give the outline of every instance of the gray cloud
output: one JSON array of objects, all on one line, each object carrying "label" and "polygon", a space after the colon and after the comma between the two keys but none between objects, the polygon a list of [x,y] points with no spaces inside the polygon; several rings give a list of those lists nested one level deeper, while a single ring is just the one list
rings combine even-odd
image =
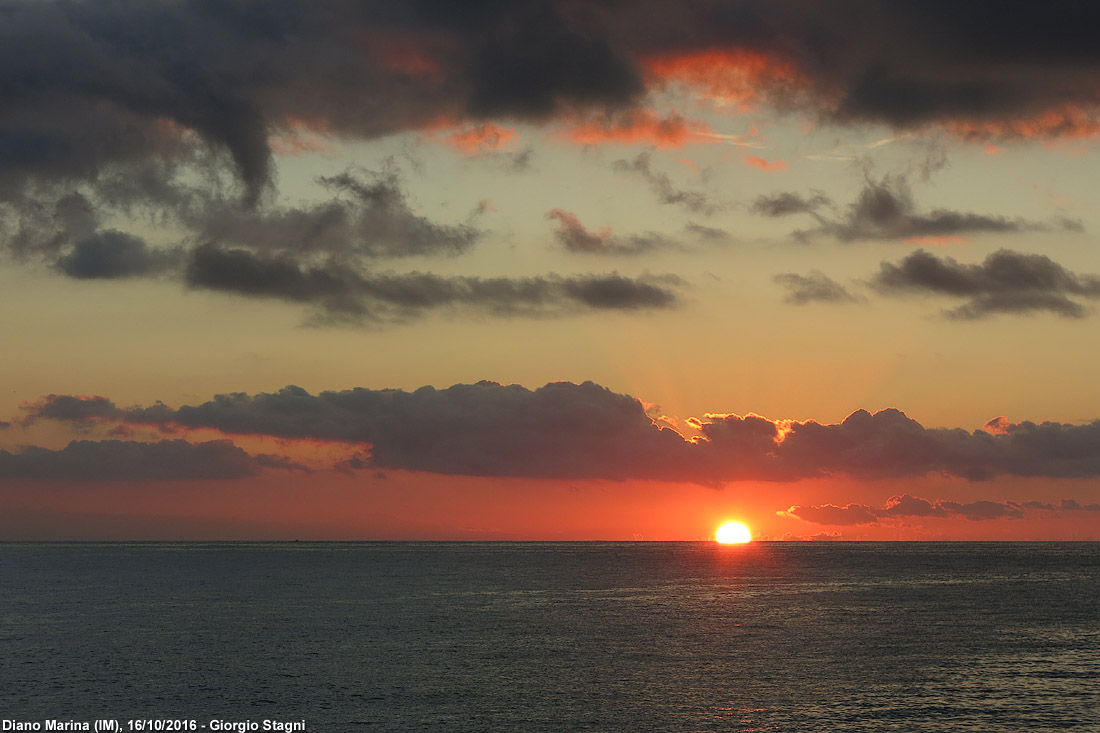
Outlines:
[{"label": "gray cloud", "polygon": [[14,453],[0,450],[0,479],[17,479],[113,481],[216,479],[237,479],[257,474],[260,466],[290,468],[267,459],[255,459],[228,441],[212,441],[192,444],[183,440],[167,440],[153,443],[113,440],[98,441],[73,441],[63,449],[53,450],[31,446]]},{"label": "gray cloud", "polygon": [[666,173],[656,170],[652,166],[651,155],[647,152],[642,152],[631,161],[619,160],[612,162],[612,167],[617,171],[636,174],[644,179],[663,204],[680,206],[694,213],[709,215],[717,212],[725,207],[713,201],[705,192],[677,188]]},{"label": "gray cloud", "polygon": [[1030,314],[1046,311],[1065,317],[1080,318],[1087,314],[1086,308],[1073,298],[1100,299],[1100,276],[1074,274],[1044,255],[1020,253],[1002,249],[988,255],[981,264],[963,264],[950,257],[940,258],[923,250],[916,251],[897,264],[883,262],[878,273],[871,280],[872,287],[886,295],[921,293],[968,299],[966,303],[948,312],[948,316],[959,319],[975,319],[998,313]]},{"label": "gray cloud", "polygon": [[[658,428],[637,400],[593,384],[555,383],[536,390],[485,382],[439,390],[428,387],[415,391],[357,389],[313,395],[295,386],[273,393],[220,395],[207,403],[174,409],[165,405],[120,409],[103,397],[49,397],[25,408],[24,425],[40,419],[65,419],[81,426],[121,424],[154,426],[166,429],[216,429],[228,435],[243,434],[347,442],[361,452],[369,449],[371,468],[417,470],[471,475],[683,480],[710,484],[736,480],[792,481],[804,478],[845,476],[860,479],[898,478],[940,474],[981,481],[1002,475],[1080,478],[1100,476],[1100,421],[1077,425],[993,420],[982,430],[926,428],[894,408],[873,413],[858,409],[839,424],[772,420],[757,416],[709,415],[695,423],[702,440],[688,441],[672,430]],[[919,516],[919,506],[897,508]]]},{"label": "gray cloud", "polygon": [[749,210],[757,214],[774,218],[803,213],[813,213],[822,207],[831,205],[831,199],[822,192],[814,191],[812,195],[807,197],[794,192],[780,192],[768,195],[761,195],[755,198]]},{"label": "gray cloud", "polygon": [[[746,0],[670,5],[664,2],[558,3],[552,1],[463,3],[462,13],[433,0],[403,2],[320,0],[306,4],[277,0],[252,7],[196,0],[145,2],[26,0],[7,3],[0,26],[0,174],[9,181],[93,179],[107,167],[162,157],[177,158],[202,147],[228,159],[253,203],[271,183],[272,162],[268,134],[310,120],[335,135],[367,139],[426,126],[440,118],[549,120],[585,112],[607,113],[639,105],[653,80],[646,62],[709,49],[761,53],[770,63],[752,82],[757,93],[780,108],[840,121],[884,122],[900,127],[960,121],[974,135],[1054,135],[1086,131],[1094,124],[1100,56],[1087,29],[1097,26],[1098,12],[1086,4],[1060,0],[1033,12],[1007,13],[988,0],[960,4],[942,0],[858,5],[852,15],[792,0]],[[1043,125],[1012,125],[1040,117]]]},{"label": "gray cloud", "polygon": [[[1079,222],[1064,220],[1048,223],[956,211],[948,209],[935,209],[922,213],[917,209],[906,177],[901,175],[887,175],[878,181],[868,178],[856,201],[848,207],[847,213],[840,218],[831,220],[818,216],[819,227],[795,232],[796,238],[807,239],[824,235],[846,242],[850,241],[882,239],[887,240],[932,237],[942,237],[982,233],[1013,233],[1054,229],[1081,230]],[[772,201],[781,208],[785,203]]]},{"label": "gray cloud", "polygon": [[552,275],[522,278],[443,277],[426,273],[379,274],[360,273],[348,265],[334,260],[310,267],[288,257],[262,257],[242,249],[225,249],[207,244],[197,249],[187,269],[187,283],[192,287],[251,297],[270,298],[313,305],[329,317],[373,320],[415,317],[430,311],[449,308],[470,308],[495,315],[561,315],[579,310],[632,310],[675,307],[679,301],[672,287],[680,283],[675,278],[630,278],[616,274],[563,277]]},{"label": "gray cloud", "polygon": [[263,251],[307,253],[326,252],[375,258],[423,255],[458,255],[468,251],[484,234],[470,223],[442,225],[417,214],[411,209],[397,173],[391,169],[380,172],[348,172],[335,176],[318,178],[318,182],[336,195],[332,199],[312,206],[246,210],[223,201],[214,201],[190,214],[188,223],[201,241],[248,247]]},{"label": "gray cloud", "polygon": [[145,276],[161,272],[174,264],[177,254],[173,252],[159,251],[151,248],[141,239],[116,230],[107,230],[95,233],[76,242],[73,247],[55,262],[55,268],[70,277],[78,279],[112,279]]},{"label": "gray cloud", "polygon": [[842,507],[829,504],[791,507],[782,514],[818,524],[839,526],[862,524],[877,524],[915,518],[965,519],[971,521],[981,521],[1050,516],[1064,517],[1067,513],[1100,511],[1100,505],[1095,504],[1083,505],[1073,499],[1063,499],[1058,505],[1037,501],[1024,502],[979,500],[965,503],[947,500],[928,500],[907,493],[889,498],[881,508],[860,504],[852,504]]},{"label": "gray cloud", "polygon": [[840,526],[877,523],[878,517],[872,508],[865,505],[851,504],[844,506],[838,506],[830,504],[822,505],[800,506],[792,506],[784,513],[812,523]]},{"label": "gray cloud", "polygon": [[814,302],[837,303],[851,303],[860,301],[841,285],[819,271],[815,270],[806,275],[801,275],[794,273],[782,273],[774,277],[774,281],[788,289],[788,293],[785,298],[786,302],[797,305],[802,305]]},{"label": "gray cloud", "polygon": [[547,213],[547,218],[557,220],[559,225],[555,233],[556,238],[566,250],[579,253],[618,255],[636,255],[660,248],[679,248],[676,244],[659,234],[633,235],[624,237],[612,235],[610,231],[594,232],[587,229],[572,212],[562,209],[553,209]]}]

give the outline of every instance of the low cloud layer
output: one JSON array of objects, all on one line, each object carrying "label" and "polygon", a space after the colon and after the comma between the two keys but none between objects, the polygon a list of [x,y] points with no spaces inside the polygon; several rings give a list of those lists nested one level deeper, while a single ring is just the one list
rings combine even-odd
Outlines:
[{"label": "low cloud layer", "polygon": [[1064,499],[1059,504],[1037,501],[1020,502],[1008,501],[1001,502],[982,500],[966,503],[944,500],[931,501],[908,494],[892,497],[881,507],[853,503],[842,506],[827,504],[822,505],[792,506],[781,514],[817,524],[837,526],[864,525],[887,523],[918,518],[960,518],[972,521],[1003,519],[1017,519],[1070,514],[1078,512],[1100,512],[1100,504],[1083,504],[1071,499]]},{"label": "low cloud layer", "polygon": [[805,478],[845,476],[860,479],[908,477],[938,474],[980,481],[1003,475],[1067,478],[1100,477],[1100,421],[1077,425],[992,420],[981,430],[926,428],[894,408],[872,413],[859,409],[839,424],[775,420],[754,415],[714,414],[688,420],[700,436],[692,441],[654,422],[637,399],[591,384],[552,383],[536,390],[485,382],[439,390],[428,387],[415,391],[357,389],[313,395],[295,386],[273,393],[221,395],[204,404],[174,408],[163,406],[121,408],[102,397],[50,396],[25,408],[17,423],[26,426],[41,420],[61,420],[79,426],[123,424],[159,427],[166,430],[214,429],[228,436],[241,434],[345,442],[356,450],[369,450],[371,468],[412,470],[462,475],[680,480],[711,484],[739,480],[793,481]]},{"label": "low cloud layer", "polygon": [[191,443],[184,440],[166,440],[154,443],[114,440],[98,441],[73,441],[63,449],[55,450],[29,446],[15,452],[0,450],[0,479],[91,481],[181,480],[208,479],[238,479],[258,474],[261,468],[293,468],[299,466],[277,456],[252,456],[226,440]]},{"label": "low cloud layer", "polygon": [[1088,308],[1079,301],[1100,298],[1100,276],[1075,274],[1044,255],[1021,253],[1003,249],[989,254],[981,264],[963,264],[950,257],[941,258],[922,250],[912,253],[897,264],[882,263],[879,271],[871,280],[871,286],[884,295],[925,294],[966,300],[963,304],[946,312],[950,318],[969,320],[996,314],[1030,314],[1046,312],[1069,318],[1080,318],[1088,314]]}]

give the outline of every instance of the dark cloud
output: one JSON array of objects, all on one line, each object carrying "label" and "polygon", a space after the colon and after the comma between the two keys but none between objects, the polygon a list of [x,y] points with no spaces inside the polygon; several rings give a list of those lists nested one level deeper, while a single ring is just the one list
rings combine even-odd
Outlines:
[{"label": "dark cloud", "polygon": [[213,441],[193,444],[182,440],[168,440],[152,443],[112,440],[98,441],[73,441],[63,449],[53,450],[37,447],[26,447],[16,453],[0,450],[0,479],[19,479],[113,481],[214,479],[234,479],[255,475],[261,466],[276,467],[269,461],[255,459],[228,441]]},{"label": "dark cloud", "polygon": [[785,298],[786,302],[797,305],[802,305],[814,302],[839,303],[851,303],[860,301],[841,285],[819,271],[815,270],[806,275],[801,275],[794,273],[785,273],[774,276],[774,281],[788,289],[788,293]]},{"label": "dark cloud", "polygon": [[[805,239],[823,235],[833,237],[841,241],[913,239],[943,237],[983,233],[1013,233],[1054,229],[1080,230],[1079,223],[1061,219],[1051,224],[943,209],[935,209],[922,213],[917,209],[906,177],[901,175],[887,175],[878,181],[868,178],[856,201],[850,205],[845,216],[831,220],[818,216],[819,227],[813,229],[796,231],[796,238]],[[771,201],[780,208],[786,203]]]},{"label": "dark cloud", "polygon": [[557,383],[532,391],[520,387],[483,382],[440,390],[427,387],[414,391],[358,389],[312,395],[297,387],[287,387],[274,394],[224,394],[209,403],[173,411],[131,412],[131,420],[213,428],[229,433],[256,433],[287,438],[312,438],[370,444],[372,469],[408,469],[467,475],[625,478],[656,475],[670,477],[674,474],[663,461],[688,447],[674,431],[656,429],[637,400],[590,383],[579,384]]},{"label": "dark cloud", "polygon": [[189,214],[189,225],[201,241],[247,247],[267,252],[336,253],[374,258],[428,255],[456,255],[467,252],[484,234],[470,222],[452,225],[439,224],[417,214],[411,209],[397,173],[393,170],[346,172],[336,176],[319,178],[317,182],[336,195],[328,201],[311,206],[245,210],[222,201],[215,201]]},{"label": "dark cloud", "polygon": [[[843,10],[791,0],[707,1],[676,5],[663,2],[560,2],[464,3],[461,12],[435,0],[404,2],[321,0],[305,4],[274,0],[256,6],[195,0],[145,2],[17,0],[0,9],[0,176],[19,186],[31,180],[92,180],[107,168],[161,157],[176,158],[201,147],[229,160],[244,188],[246,202],[257,203],[273,179],[269,135],[309,121],[338,136],[370,138],[428,126],[439,119],[548,119],[637,108],[649,91],[674,82],[690,83],[718,96],[723,80],[745,79],[750,92],[786,111],[815,114],[836,121],[872,121],[907,127],[930,123],[954,123],[962,134],[1051,136],[1094,130],[1100,60],[1090,30],[1100,19],[1100,10],[1069,0],[1009,11],[988,0],[967,3],[935,2],[856,3]],[[739,68],[747,54],[767,62]],[[682,59],[661,71],[655,61]]]},{"label": "dark cloud", "polygon": [[547,218],[558,221],[559,226],[554,235],[565,249],[572,252],[583,253],[617,255],[638,255],[659,248],[674,248],[678,246],[659,234],[634,235],[623,237],[613,235],[609,230],[594,232],[586,228],[575,214],[563,209],[553,209],[547,213]]},{"label": "dark cloud", "polygon": [[560,315],[580,310],[632,310],[675,307],[679,301],[672,287],[680,283],[671,278],[630,278],[616,274],[563,277],[551,275],[525,278],[444,277],[426,273],[362,274],[343,262],[331,261],[310,267],[288,257],[262,257],[242,249],[225,249],[207,244],[196,250],[187,270],[187,283],[193,287],[252,297],[263,297],[313,305],[329,318],[382,320],[415,317],[430,311],[451,308],[468,308],[495,315]]},{"label": "dark cloud", "polygon": [[831,199],[820,191],[815,191],[808,197],[792,192],[780,192],[768,195],[760,195],[755,199],[750,207],[750,212],[774,218],[803,213],[812,213],[822,207],[831,205]]},{"label": "dark cloud", "polygon": [[894,295],[911,293],[928,294],[967,299],[966,303],[947,313],[951,318],[974,319],[998,313],[1031,314],[1044,311],[1071,318],[1082,318],[1088,310],[1073,298],[1100,299],[1100,277],[1092,275],[1079,275],[1067,270],[1045,255],[1020,253],[1002,249],[988,255],[981,264],[963,264],[950,257],[939,258],[923,250],[916,251],[897,264],[883,262],[878,273],[871,280],[871,286],[883,294]]},{"label": "dark cloud", "polygon": [[[226,433],[346,442],[360,454],[355,460],[376,469],[402,469],[473,475],[682,480],[711,484],[736,480],[792,481],[805,478],[845,476],[860,479],[902,478],[938,474],[980,481],[1003,475],[1061,478],[1100,477],[1100,421],[1079,425],[992,420],[984,430],[926,428],[894,408],[872,413],[859,409],[838,424],[772,420],[754,415],[711,414],[691,422],[701,435],[694,441],[657,425],[638,400],[592,384],[553,383],[537,390],[482,382],[439,390],[428,387],[415,391],[357,389],[313,395],[295,386],[273,393],[220,395],[207,403],[174,409],[165,405],[120,409],[104,397],[49,397],[24,409],[30,422],[42,418],[151,426],[169,430],[208,428]],[[886,507],[880,515],[936,516],[944,511],[978,515],[988,507],[923,506],[913,498]]]},{"label": "dark cloud", "polygon": [[792,506],[785,513],[812,523],[840,526],[877,523],[878,518],[872,509],[866,505],[852,504],[841,506],[827,504],[815,506]]},{"label": "dark cloud", "polygon": [[27,414],[19,422],[25,425],[31,424],[40,419],[56,420],[77,423],[87,423],[122,417],[125,413],[106,397],[100,396],[82,396],[50,394],[42,397],[37,403],[25,405],[21,409]]},{"label": "dark cloud", "polygon": [[55,264],[55,268],[74,279],[114,279],[149,275],[162,271],[172,264],[175,254],[151,249],[143,240],[116,230],[106,230],[77,241],[71,250],[59,258]]},{"label": "dark cloud", "polygon": [[714,201],[703,191],[678,189],[666,173],[656,170],[652,166],[651,155],[647,152],[642,152],[631,161],[623,160],[616,160],[611,166],[617,171],[636,174],[644,179],[663,204],[680,206],[694,213],[709,215],[719,211],[724,207]]}]

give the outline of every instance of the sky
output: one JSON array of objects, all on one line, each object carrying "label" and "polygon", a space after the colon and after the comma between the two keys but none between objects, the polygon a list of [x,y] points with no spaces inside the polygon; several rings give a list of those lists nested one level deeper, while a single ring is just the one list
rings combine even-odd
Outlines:
[{"label": "sky", "polygon": [[8,0],[0,11],[0,539],[707,540],[724,520],[744,521],[758,540],[1100,540],[1099,226],[1100,9],[1079,2],[700,0],[696,2],[549,0],[471,1]]}]

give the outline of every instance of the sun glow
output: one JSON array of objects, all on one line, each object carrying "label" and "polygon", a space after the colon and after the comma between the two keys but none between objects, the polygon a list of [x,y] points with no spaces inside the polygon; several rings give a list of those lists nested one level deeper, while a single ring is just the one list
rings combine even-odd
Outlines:
[{"label": "sun glow", "polygon": [[749,529],[745,524],[738,522],[728,522],[719,527],[715,535],[716,542],[724,544],[747,543],[751,541],[751,533]]}]

